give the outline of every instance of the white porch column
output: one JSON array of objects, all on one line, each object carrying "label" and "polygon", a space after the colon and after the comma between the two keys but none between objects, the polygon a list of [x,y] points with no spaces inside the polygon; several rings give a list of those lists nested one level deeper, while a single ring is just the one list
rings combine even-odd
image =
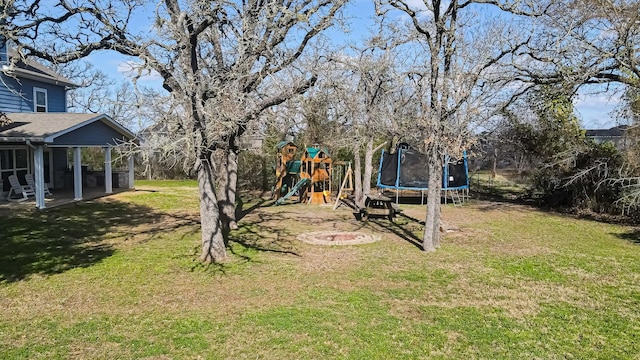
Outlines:
[{"label": "white porch column", "polygon": [[128,188],[133,190],[134,186],[134,177],[135,173],[134,160],[133,154],[128,157]]},{"label": "white porch column", "polygon": [[54,168],[53,153],[53,149],[50,148],[48,152],[49,162],[49,169],[45,169],[45,171],[48,171],[50,176],[50,188],[55,188],[56,185],[54,181],[55,176],[54,175]]},{"label": "white porch column", "polygon": [[105,147],[103,148],[105,160],[104,166],[105,178],[105,193],[109,194],[113,193],[112,174],[111,151],[111,147]]},{"label": "white porch column", "polygon": [[73,147],[74,153],[73,157],[74,163],[74,200],[78,201],[82,200],[82,180],[81,157],[81,147]]},{"label": "white porch column", "polygon": [[36,146],[34,150],[34,175],[35,189],[32,189],[35,191],[36,207],[39,209],[45,209],[44,179],[44,151],[43,146]]}]

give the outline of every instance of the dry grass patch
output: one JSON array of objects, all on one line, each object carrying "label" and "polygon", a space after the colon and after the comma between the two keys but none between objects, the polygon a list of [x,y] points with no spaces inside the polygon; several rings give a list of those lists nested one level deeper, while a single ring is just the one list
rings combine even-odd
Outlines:
[{"label": "dry grass patch", "polygon": [[[239,230],[232,232],[228,263],[206,266],[198,263],[199,240],[197,207],[186,208],[197,200],[197,192],[188,186],[166,184],[146,192],[122,194],[79,207],[48,212],[39,219],[17,218],[3,223],[4,234],[11,234],[12,260],[43,247],[33,263],[0,267],[0,315],[0,358],[199,358],[391,358],[631,358],[640,351],[636,340],[640,335],[640,316],[632,310],[640,306],[640,248],[618,237],[626,228],[566,218],[524,207],[476,203],[457,208],[443,207],[443,219],[457,230],[444,234],[441,248],[435,253],[424,254],[415,245],[422,233],[423,206],[402,205],[406,215],[391,223],[386,220],[356,221],[349,209],[302,205],[270,206],[270,202],[258,200],[245,204],[245,210],[259,204],[242,218]],[[381,241],[366,245],[321,247],[300,243],[294,237],[309,231],[358,231],[381,236]],[[55,235],[65,230],[65,240],[48,246]]]},{"label": "dry grass patch", "polygon": [[332,249],[329,251],[321,249],[312,249],[313,245],[309,245],[305,250],[298,262],[299,270],[306,272],[324,273],[329,272],[344,272],[358,266],[363,256],[363,250],[355,248],[343,249]]}]

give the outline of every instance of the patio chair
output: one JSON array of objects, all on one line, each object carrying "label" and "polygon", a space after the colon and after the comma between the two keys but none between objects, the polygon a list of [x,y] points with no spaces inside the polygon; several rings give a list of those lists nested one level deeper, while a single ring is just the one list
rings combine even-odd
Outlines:
[{"label": "patio chair", "polygon": [[[27,173],[26,175],[25,173],[25,179],[29,188],[33,189],[34,193],[36,188],[34,179],[32,174],[31,173]],[[44,194],[47,195],[52,195],[46,183],[44,183]]]},{"label": "patio chair", "polygon": [[[7,200],[12,201],[16,201],[27,200],[29,196],[35,197],[35,191],[30,187],[21,185],[18,179],[15,175],[9,175],[8,179],[11,186],[11,188],[7,196]],[[20,195],[23,197],[16,199],[12,198],[12,195]]]}]

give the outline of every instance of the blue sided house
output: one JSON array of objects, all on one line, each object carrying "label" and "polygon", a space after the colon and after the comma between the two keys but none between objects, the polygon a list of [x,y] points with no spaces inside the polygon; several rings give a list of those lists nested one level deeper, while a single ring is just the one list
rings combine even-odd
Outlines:
[{"label": "blue sided house", "polygon": [[[105,193],[111,193],[114,187],[126,187],[133,188],[133,159],[129,158],[127,170],[119,174],[112,170],[111,150],[115,146],[134,139],[134,134],[104,114],[67,113],[67,91],[78,86],[46,67],[36,62],[20,60],[16,61],[17,57],[0,38],[0,199],[5,199],[11,192],[10,178],[17,179],[23,185],[27,186],[27,178],[34,178],[36,208],[45,208],[45,191],[59,189],[73,189],[74,199],[80,201],[83,197],[83,187],[104,187]],[[81,162],[81,148],[103,148],[105,160],[104,167],[100,173],[89,174],[86,167]]]}]

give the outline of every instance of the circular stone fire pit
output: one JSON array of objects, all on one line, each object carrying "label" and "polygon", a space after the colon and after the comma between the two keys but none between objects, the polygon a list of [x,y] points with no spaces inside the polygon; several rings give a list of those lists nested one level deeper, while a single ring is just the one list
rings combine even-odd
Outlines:
[{"label": "circular stone fire pit", "polygon": [[304,233],[297,236],[297,239],[306,243],[317,245],[352,245],[370,243],[380,240],[378,236],[374,236],[359,232],[322,231],[316,232]]}]

